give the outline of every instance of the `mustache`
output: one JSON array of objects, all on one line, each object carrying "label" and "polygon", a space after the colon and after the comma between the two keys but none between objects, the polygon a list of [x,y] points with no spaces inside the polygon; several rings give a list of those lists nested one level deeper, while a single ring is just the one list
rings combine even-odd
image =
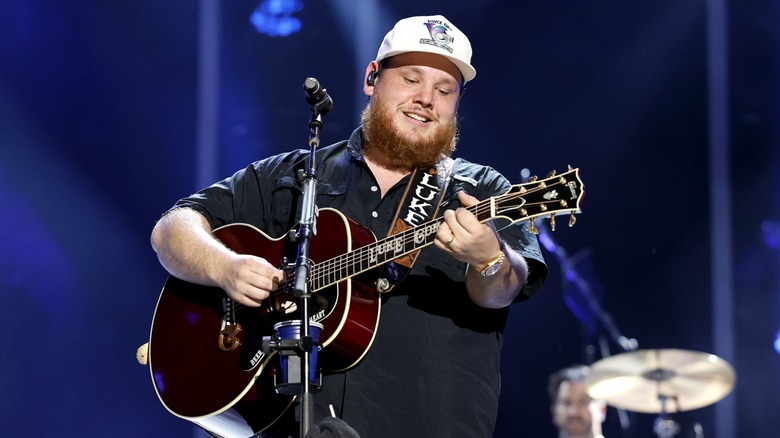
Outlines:
[{"label": "mustache", "polygon": [[429,110],[420,106],[416,106],[413,108],[407,109],[403,108],[400,110],[404,113],[411,113],[420,114],[432,121],[438,122],[439,120],[436,114]]}]

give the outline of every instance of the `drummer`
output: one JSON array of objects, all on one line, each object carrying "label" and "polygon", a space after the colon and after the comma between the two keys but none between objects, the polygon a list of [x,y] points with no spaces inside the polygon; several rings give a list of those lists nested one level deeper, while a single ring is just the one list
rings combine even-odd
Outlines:
[{"label": "drummer", "polygon": [[602,431],[602,424],[606,417],[607,406],[605,401],[592,399],[587,393],[584,380],[590,369],[584,365],[574,365],[557,371],[550,376],[548,389],[551,402],[551,411],[553,422],[558,431],[558,438],[603,438]]}]

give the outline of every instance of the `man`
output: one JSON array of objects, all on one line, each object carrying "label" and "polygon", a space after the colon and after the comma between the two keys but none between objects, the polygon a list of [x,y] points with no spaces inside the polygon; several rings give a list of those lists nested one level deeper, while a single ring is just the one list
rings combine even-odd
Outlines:
[{"label": "man", "polygon": [[602,425],[606,415],[606,403],[602,400],[594,400],[588,395],[584,384],[584,380],[589,370],[588,366],[576,365],[556,371],[550,376],[548,391],[552,402],[551,409],[553,423],[558,430],[558,438],[602,438]]},{"label": "man", "polygon": [[[403,18],[385,37],[375,58],[365,69],[363,92],[370,98],[360,125],[347,140],[317,150],[317,206],[333,208],[371,230],[379,239],[388,235],[399,207],[411,205],[405,195],[407,184],[415,184],[415,169],[436,173],[436,184],[427,179],[424,183],[441,188],[443,221],[435,234],[434,245],[423,248],[405,279],[381,297],[381,317],[371,346],[358,364],[345,372],[325,373],[321,391],[314,396],[316,421],[327,415],[329,407],[362,437],[492,436],[500,385],[498,358],[509,304],[530,298],[542,285],[548,273],[534,235],[519,225],[500,228],[481,221],[465,207],[506,191],[511,184],[492,168],[449,157],[457,144],[457,111],[464,85],[477,75],[471,63],[472,48],[467,37],[443,16]],[[221,182],[180,201],[155,224],[151,242],[162,264],[171,274],[187,281],[221,288],[235,301],[248,306],[258,306],[283,283],[284,274],[275,261],[232,252],[212,236],[212,230],[229,223],[250,223],[275,238],[283,235],[295,221],[289,205],[295,205],[300,186],[295,177],[296,164],[308,161],[308,151],[294,151],[258,161]],[[414,211],[424,216],[435,213]]]}]

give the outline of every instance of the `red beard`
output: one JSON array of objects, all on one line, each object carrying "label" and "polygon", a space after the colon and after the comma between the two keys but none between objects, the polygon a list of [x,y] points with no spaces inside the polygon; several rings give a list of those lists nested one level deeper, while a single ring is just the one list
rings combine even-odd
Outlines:
[{"label": "red beard", "polygon": [[375,98],[364,110],[361,115],[361,120],[365,142],[363,153],[379,166],[392,170],[410,170],[414,168],[429,168],[445,157],[449,157],[455,149],[457,141],[457,115],[453,116],[450,122],[443,125],[430,138],[417,141],[409,141],[401,137],[394,128],[391,113]]}]

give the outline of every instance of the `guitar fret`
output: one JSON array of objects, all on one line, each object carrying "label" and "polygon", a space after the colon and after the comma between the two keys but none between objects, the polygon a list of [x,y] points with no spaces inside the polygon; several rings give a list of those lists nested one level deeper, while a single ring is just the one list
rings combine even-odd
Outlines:
[{"label": "guitar fret", "polygon": [[344,263],[343,263],[341,267],[341,271],[343,278],[346,278],[350,276],[350,271],[349,267],[354,264],[355,254],[351,254]]}]

